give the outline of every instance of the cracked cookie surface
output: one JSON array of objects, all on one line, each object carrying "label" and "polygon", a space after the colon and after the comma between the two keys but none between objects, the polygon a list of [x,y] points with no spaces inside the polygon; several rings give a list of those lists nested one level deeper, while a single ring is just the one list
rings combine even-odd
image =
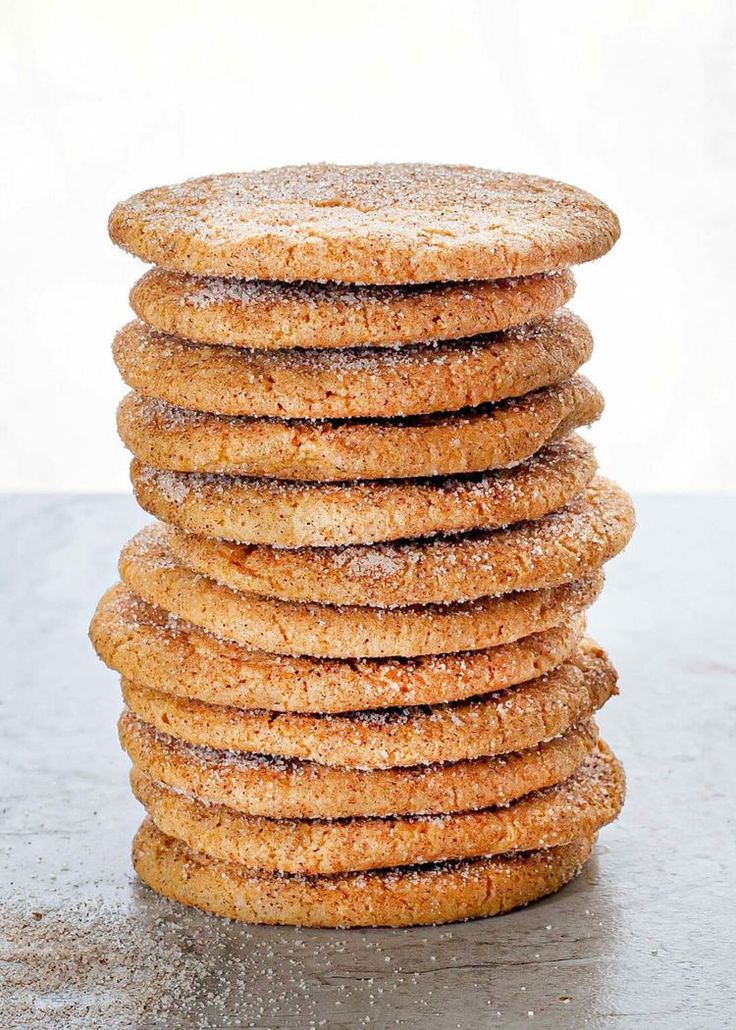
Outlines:
[{"label": "cracked cookie surface", "polygon": [[613,245],[621,232],[615,214],[598,199],[574,186],[539,177],[461,165],[383,164],[357,166],[321,164],[273,168],[260,171],[209,176],[144,191],[118,204],[110,215],[109,230],[112,241],[146,261],[169,270],[200,275],[288,281],[301,280],[377,284],[429,283],[438,281],[487,280],[546,272],[603,256]]}]

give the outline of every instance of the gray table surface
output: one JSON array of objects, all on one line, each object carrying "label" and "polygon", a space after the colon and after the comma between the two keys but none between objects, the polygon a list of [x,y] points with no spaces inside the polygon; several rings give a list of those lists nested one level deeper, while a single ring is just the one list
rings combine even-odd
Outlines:
[{"label": "gray table surface", "polygon": [[594,858],[579,879],[557,895],[506,917],[436,928],[341,932],[240,926],[167,903],[136,882],[129,865],[129,842],[141,815],[127,787],[127,762],[116,744],[115,721],[120,705],[115,678],[95,659],[86,639],[87,622],[99,594],[115,577],[116,552],[144,518],[124,496],[8,496],[1,498],[2,764],[2,924],[0,962],[3,986],[0,1026],[333,1027],[387,1026],[456,1027],[723,1027],[735,1025],[734,949],[734,778],[736,499],[643,498],[638,503],[640,525],[633,544],[609,569],[607,589],[590,616],[593,632],[609,649],[621,673],[621,696],[608,705],[599,722],[629,771],[629,798],[621,820],[602,833]]}]

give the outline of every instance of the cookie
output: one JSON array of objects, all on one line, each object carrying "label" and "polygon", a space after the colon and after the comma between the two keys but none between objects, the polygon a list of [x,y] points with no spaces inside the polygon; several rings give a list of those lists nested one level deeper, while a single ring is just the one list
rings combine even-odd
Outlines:
[{"label": "cookie", "polygon": [[130,711],[157,730],[194,745],[217,750],[261,754],[356,769],[384,769],[453,762],[528,749],[588,719],[616,692],[616,673],[604,653],[588,642],[580,651],[555,670],[529,682],[470,700],[441,705],[333,714],[297,714],[217,706],[153,690],[123,679],[122,685],[123,700]]},{"label": "cookie", "polygon": [[166,527],[165,541],[182,565],[237,590],[295,601],[383,607],[461,601],[518,590],[537,589],[580,578],[604,564],[625,546],[633,531],[635,515],[629,496],[611,481],[598,477],[564,508],[533,521],[518,523],[505,529],[458,536],[350,547],[285,549],[258,545],[240,545]]},{"label": "cookie", "polygon": [[309,282],[285,283],[240,279],[204,278],[153,268],[134,285],[129,298],[134,312],[152,329],[199,343],[263,350],[391,347],[434,340],[451,340],[497,332],[547,317],[573,297],[575,282],[568,269],[526,277],[472,282],[436,282],[411,286],[362,286]]},{"label": "cookie", "polygon": [[613,246],[620,232],[617,218],[601,201],[575,187],[539,177],[458,165],[396,164],[344,166],[322,164],[274,168],[261,171],[209,176],[142,192],[117,205],[110,216],[109,231],[113,242],[146,261],[172,271],[201,275],[288,281],[305,280],[374,284],[430,283],[439,281],[484,280],[546,272],[602,256]]},{"label": "cookie", "polygon": [[577,615],[558,626],[491,649],[447,655],[402,659],[354,659],[350,661],[276,655],[251,649],[217,637],[146,602],[119,583],[104,594],[91,621],[90,634],[95,649],[105,663],[126,678],[153,689],[214,704],[279,711],[332,712],[439,703],[491,692],[541,676],[568,659],[583,638],[585,617]]},{"label": "cookie", "polygon": [[416,815],[467,811],[504,805],[528,793],[547,787],[569,777],[596,745],[597,729],[593,723],[582,722],[566,733],[526,751],[447,764],[378,770],[361,770],[197,747],[160,732],[125,710],[118,723],[121,744],[137,770],[184,793],[252,815],[278,819],[332,819],[367,816]]},{"label": "cookie", "polygon": [[542,322],[522,325],[503,332],[452,342],[436,342],[398,347],[348,349],[339,351],[293,349],[274,352],[193,343],[155,331],[139,320],[129,323],[114,337],[113,354],[122,378],[141,395],[158,398],[180,408],[233,416],[321,419],[409,416],[459,410],[522,395],[571,377],[592,353],[592,339],[586,325],[569,311],[560,310]]},{"label": "cookie", "polygon": [[122,582],[149,603],[162,608],[220,637],[271,653],[339,658],[405,657],[482,649],[506,643],[556,625],[592,604],[603,585],[601,571],[561,586],[484,598],[452,605],[424,605],[393,609],[291,602],[240,593],[178,565],[159,527],[154,524],[139,532],[122,550],[119,565]]},{"label": "cookie", "polygon": [[536,456],[513,468],[461,477],[338,484],[309,484],[157,470],[134,459],[130,471],[137,502],[152,515],[187,531],[242,542],[288,547],[358,544],[498,527],[540,517],[563,506],[590,483],[596,468],[591,446],[576,435],[542,449]]},{"label": "cookie", "polygon": [[162,833],[178,839],[195,850],[225,862],[243,865],[252,870],[315,876],[485,856],[559,846],[595,833],[618,816],[624,801],[625,781],[622,766],[602,742],[573,775],[563,782],[499,808],[447,815],[339,820],[274,820],[244,815],[224,806],[204,802],[156,782],[133,769],[131,776],[132,791]]},{"label": "cookie", "polygon": [[331,927],[428,925],[491,916],[522,906],[559,889],[579,873],[595,845],[593,837],[545,850],[432,865],[319,877],[253,872],[242,866],[225,863],[188,849],[183,843],[162,834],[148,818],[135,835],[132,855],[134,868],[144,883],[169,899],[244,923]]},{"label": "cookie", "polygon": [[343,482],[348,480],[410,478],[463,474],[516,465],[546,445],[597,419],[603,410],[603,397],[586,378],[579,376],[519,397],[459,412],[389,420],[308,421],[221,416],[172,407],[164,401],[129,393],[118,407],[117,424],[121,439],[139,460],[157,469],[318,482]]}]

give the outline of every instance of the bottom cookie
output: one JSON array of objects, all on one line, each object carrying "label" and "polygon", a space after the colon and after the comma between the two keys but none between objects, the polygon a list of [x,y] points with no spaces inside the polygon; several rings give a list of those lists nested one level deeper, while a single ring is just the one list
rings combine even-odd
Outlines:
[{"label": "bottom cookie", "polygon": [[313,877],[284,874],[258,874],[238,865],[225,863],[193,851],[180,842],[161,833],[147,818],[133,840],[133,864],[138,875],[149,887],[174,901],[247,923],[332,927],[371,926],[402,926],[436,924],[500,914],[529,903],[555,891],[577,875],[590,854],[596,837],[585,837],[561,847],[494,857],[363,873]]}]

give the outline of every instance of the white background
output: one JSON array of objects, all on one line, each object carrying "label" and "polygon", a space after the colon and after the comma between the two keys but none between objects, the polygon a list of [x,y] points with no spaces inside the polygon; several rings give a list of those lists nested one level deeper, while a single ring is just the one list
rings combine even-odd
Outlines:
[{"label": "white background", "polygon": [[466,0],[191,2],[184,0],[128,0],[124,3],[2,0],[2,176],[0,488],[30,490],[126,490],[128,461],[114,431],[113,409],[123,391],[108,351],[113,332],[129,317],[125,295],[144,267],[112,246],[106,236],[106,215],[117,200],[142,188],[205,173],[311,161],[415,160],[465,162],[545,174],[578,184],[604,198],[622,216],[623,238],[610,256],[580,270],[574,308],[590,322],[598,346],[589,371],[608,399],[607,413],[593,432],[602,466],[635,491],[730,492],[736,489],[734,449],[734,334],[736,217],[734,4],[667,0],[470,2]]}]

